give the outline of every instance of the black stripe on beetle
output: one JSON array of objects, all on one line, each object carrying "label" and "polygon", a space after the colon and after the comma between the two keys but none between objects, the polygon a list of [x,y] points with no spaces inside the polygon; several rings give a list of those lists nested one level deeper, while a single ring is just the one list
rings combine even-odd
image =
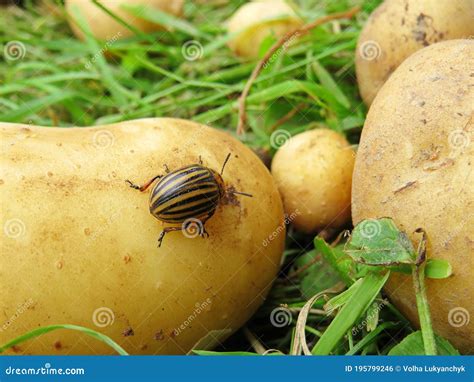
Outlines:
[{"label": "black stripe on beetle", "polygon": [[189,165],[171,172],[164,176],[159,174],[140,187],[129,180],[125,181],[133,188],[145,192],[153,183],[154,185],[150,194],[149,205],[150,213],[157,219],[163,222],[173,224],[181,224],[181,227],[165,227],[158,238],[158,246],[160,247],[166,233],[173,231],[179,231],[184,229],[189,220],[200,222],[200,237],[210,236],[205,229],[205,224],[214,214],[219,204],[226,194],[237,194],[251,197],[250,193],[236,192],[233,188],[226,188],[222,175],[231,154],[229,153],[226,158],[221,169],[220,173],[202,165],[202,163]]}]

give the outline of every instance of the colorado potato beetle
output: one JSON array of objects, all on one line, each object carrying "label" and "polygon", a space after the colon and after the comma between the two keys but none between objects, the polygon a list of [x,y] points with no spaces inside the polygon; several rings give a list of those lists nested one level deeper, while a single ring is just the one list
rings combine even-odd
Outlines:
[{"label": "colorado potato beetle", "polygon": [[203,237],[209,235],[205,228],[205,224],[214,214],[219,204],[226,195],[237,194],[250,197],[250,194],[236,191],[232,188],[226,188],[222,175],[231,154],[229,153],[226,158],[219,173],[203,165],[201,160],[196,164],[189,165],[178,169],[172,172],[165,166],[167,175],[157,175],[141,186],[134,184],[129,179],[125,181],[133,188],[144,192],[157,180],[150,194],[149,205],[150,213],[158,220],[167,223],[181,225],[165,227],[158,238],[158,246],[160,248],[164,237],[168,232],[186,230],[187,224],[199,222],[199,235]]}]

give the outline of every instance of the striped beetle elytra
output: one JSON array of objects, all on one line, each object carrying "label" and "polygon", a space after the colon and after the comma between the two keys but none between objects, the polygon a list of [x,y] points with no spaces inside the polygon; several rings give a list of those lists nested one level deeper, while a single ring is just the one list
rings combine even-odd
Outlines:
[{"label": "striped beetle elytra", "polygon": [[205,228],[205,224],[214,214],[219,204],[227,194],[235,194],[252,197],[250,194],[226,188],[222,175],[231,154],[229,153],[226,158],[219,173],[203,165],[201,159],[199,164],[193,164],[178,169],[172,172],[165,166],[167,175],[157,175],[141,186],[126,180],[129,186],[142,192],[146,191],[153,183],[154,185],[150,193],[149,206],[150,213],[157,219],[165,223],[180,224],[180,226],[165,227],[158,238],[158,246],[160,248],[165,234],[172,231],[180,231],[187,228],[186,223],[191,220],[200,222],[199,229],[200,236],[204,237],[209,235]]}]

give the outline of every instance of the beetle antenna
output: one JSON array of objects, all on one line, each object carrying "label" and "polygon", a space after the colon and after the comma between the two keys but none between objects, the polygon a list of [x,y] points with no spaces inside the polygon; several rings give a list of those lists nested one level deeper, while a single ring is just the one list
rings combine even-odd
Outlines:
[{"label": "beetle antenna", "polygon": [[230,159],[231,153],[229,153],[226,158],[224,162],[221,170],[220,175],[222,175],[225,167],[229,159]]},{"label": "beetle antenna", "polygon": [[232,191],[232,194],[236,194],[245,196],[249,197],[253,197],[253,195],[248,193],[240,192],[236,191]]}]

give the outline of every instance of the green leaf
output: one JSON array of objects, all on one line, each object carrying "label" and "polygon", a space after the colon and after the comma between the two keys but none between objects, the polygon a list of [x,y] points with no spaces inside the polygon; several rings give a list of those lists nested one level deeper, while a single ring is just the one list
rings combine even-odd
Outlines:
[{"label": "green leaf", "polygon": [[354,283],[354,279],[350,276],[350,272],[353,265],[353,263],[351,259],[345,256],[343,252],[339,249],[334,248],[330,246],[320,237],[316,237],[314,240],[315,249],[320,252],[325,259],[333,268],[338,274],[342,281],[348,286]]},{"label": "green leaf", "polygon": [[350,256],[357,262],[369,265],[384,265],[413,264],[416,258],[415,251],[411,242],[407,235],[403,232],[399,231],[392,219],[388,218],[372,219],[364,220],[357,225],[354,229],[345,251]]},{"label": "green leaf", "polygon": [[[399,343],[392,348],[388,354],[389,355],[399,356],[404,355],[425,355],[424,345],[421,331],[417,331],[412,333],[407,336]],[[438,355],[460,355],[460,353],[445,339],[439,336],[435,335],[436,345],[437,345]]]},{"label": "green leaf", "polygon": [[429,259],[425,267],[425,276],[434,279],[442,279],[450,277],[452,274],[452,267],[448,260],[440,259]]},{"label": "green leaf", "polygon": [[315,251],[310,251],[299,257],[295,263],[298,268],[308,267],[300,273],[300,288],[304,296],[309,299],[317,293],[329,288],[340,281],[338,274],[324,258],[315,259],[317,255]]},{"label": "green leaf", "polygon": [[[448,260],[441,259],[428,259],[426,263],[425,270],[425,277],[436,279],[442,279],[450,277],[452,274],[452,267]],[[406,274],[412,274],[412,267],[409,265],[404,264],[390,267],[391,271],[400,272]]]}]

